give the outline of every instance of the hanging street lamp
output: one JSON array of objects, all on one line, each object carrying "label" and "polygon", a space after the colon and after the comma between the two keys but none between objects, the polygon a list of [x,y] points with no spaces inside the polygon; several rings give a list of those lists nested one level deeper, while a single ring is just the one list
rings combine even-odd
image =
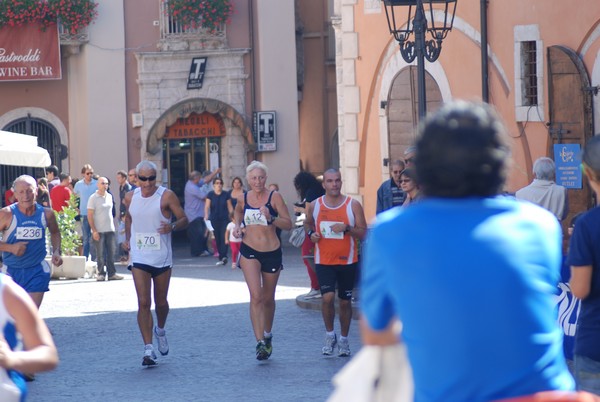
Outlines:
[{"label": "hanging street lamp", "polygon": [[[424,118],[426,111],[425,61],[434,62],[438,59],[442,49],[442,42],[452,28],[458,0],[383,0],[389,29],[398,43],[401,55],[408,64],[417,59],[418,103],[419,119]],[[408,20],[404,26],[402,21],[398,21],[396,15],[401,7],[408,7]],[[435,22],[434,17],[434,10],[443,10],[444,15],[443,22]],[[427,39],[426,32],[430,33],[431,38]],[[425,17],[429,13],[429,20]]]}]

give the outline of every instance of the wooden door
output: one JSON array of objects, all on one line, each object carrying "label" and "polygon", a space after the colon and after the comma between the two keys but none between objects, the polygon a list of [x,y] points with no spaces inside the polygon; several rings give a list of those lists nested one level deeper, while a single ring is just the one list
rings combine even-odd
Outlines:
[{"label": "wooden door", "polygon": [[[590,90],[590,81],[582,61],[574,51],[562,46],[550,46],[547,51],[548,71],[549,114],[550,120],[548,124],[550,138],[548,154],[553,156],[553,145],[558,143],[571,144],[580,144],[582,150],[586,143],[586,140],[593,135],[593,123],[592,94]],[[593,206],[592,193],[585,177],[583,177],[582,189],[568,189],[569,214],[563,222],[563,229],[565,234],[571,218],[579,212],[586,211]]]},{"label": "wooden door", "polygon": [[[393,80],[388,97],[388,154],[390,163],[397,159],[403,159],[404,150],[415,143],[417,134],[418,118],[418,93],[417,70],[416,66],[410,66],[400,71]],[[426,71],[425,75],[426,97],[427,102],[426,105],[428,113],[438,109],[442,103],[442,96],[438,85],[434,78]]]}]

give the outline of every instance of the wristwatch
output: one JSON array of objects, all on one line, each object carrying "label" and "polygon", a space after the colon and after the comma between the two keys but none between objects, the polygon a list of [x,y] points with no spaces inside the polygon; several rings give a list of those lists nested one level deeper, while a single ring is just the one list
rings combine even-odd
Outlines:
[{"label": "wristwatch", "polygon": [[308,230],[307,234],[309,238],[315,233],[311,228],[310,230]]},{"label": "wristwatch", "polygon": [[346,225],[344,232],[346,233],[351,231],[352,227],[350,225]]},{"label": "wristwatch", "polygon": [[176,226],[176,223],[174,222],[170,224],[171,228],[171,231],[174,231]]}]

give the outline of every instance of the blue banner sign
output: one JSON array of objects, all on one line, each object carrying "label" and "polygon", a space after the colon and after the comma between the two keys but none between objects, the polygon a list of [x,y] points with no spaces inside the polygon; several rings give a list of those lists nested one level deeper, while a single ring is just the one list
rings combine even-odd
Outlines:
[{"label": "blue banner sign", "polygon": [[554,144],[554,157],[556,168],[556,183],[570,189],[582,189],[581,152],[580,144]]}]

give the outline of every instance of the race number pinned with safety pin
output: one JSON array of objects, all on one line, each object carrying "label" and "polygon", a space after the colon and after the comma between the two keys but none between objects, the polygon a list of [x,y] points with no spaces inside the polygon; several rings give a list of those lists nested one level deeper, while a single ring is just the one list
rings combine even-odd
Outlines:
[{"label": "race number pinned with safety pin", "polygon": [[320,224],[320,229],[321,235],[323,238],[330,239],[343,239],[344,237],[344,233],[342,232],[337,233],[333,231],[332,227],[337,224],[343,224],[343,222],[327,221],[321,221]]},{"label": "race number pinned with safety pin", "polygon": [[160,233],[136,233],[136,247],[141,251],[160,251]]},{"label": "race number pinned with safety pin", "polygon": [[42,238],[42,228],[38,227],[17,227],[16,232],[16,240],[37,240]]},{"label": "race number pinned with safety pin", "polygon": [[265,215],[264,215],[258,210],[245,210],[244,222],[246,226],[252,225],[256,225],[267,226],[268,224],[267,220]]}]

